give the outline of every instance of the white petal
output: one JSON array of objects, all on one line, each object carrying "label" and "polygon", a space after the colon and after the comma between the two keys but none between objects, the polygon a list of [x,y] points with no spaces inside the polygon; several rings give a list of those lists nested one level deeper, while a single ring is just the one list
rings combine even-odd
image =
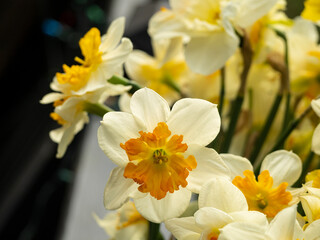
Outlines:
[{"label": "white petal", "polygon": [[119,220],[119,216],[117,212],[110,212],[112,213],[108,213],[103,219],[101,219],[94,213],[92,214],[94,218],[97,223],[110,237],[114,237],[116,233],[117,229],[117,227],[116,229]]},{"label": "white petal", "polygon": [[254,171],[252,165],[249,160],[243,157],[231,154],[220,154],[221,157],[228,167],[230,171],[231,176],[230,174],[231,179],[233,179],[237,176],[239,176],[244,177],[243,172],[246,170]]},{"label": "white petal", "polygon": [[317,28],[311,21],[304,19],[301,17],[299,16],[294,19],[294,24],[290,32],[294,32],[292,33],[299,35],[304,37],[302,38],[306,38],[312,42],[317,43],[319,38]]},{"label": "white petal", "polygon": [[116,209],[122,206],[129,199],[129,195],[136,190],[138,186],[132,179],[128,179],[123,176],[124,170],[124,168],[118,167],[114,168],[110,174],[109,178],[106,185],[104,192],[104,205],[106,209],[112,210]]},{"label": "white petal", "polygon": [[64,96],[63,94],[55,92],[51,92],[53,93],[49,93],[44,96],[40,101],[41,104],[46,104],[54,102],[54,101],[62,99]]},{"label": "white petal", "polygon": [[231,216],[224,212],[218,209],[210,207],[203,207],[205,208],[200,208],[194,215],[197,225],[204,229],[209,228],[221,228],[230,223],[234,221],[233,220]]},{"label": "white petal", "polygon": [[296,206],[292,207],[289,207],[284,209],[277,214],[271,222],[267,231],[268,235],[269,235],[274,239],[292,239],[294,232],[296,217]]},{"label": "white petal", "polygon": [[199,73],[204,75],[208,75],[216,71],[222,67],[231,56],[235,53],[238,46],[239,40],[236,36],[227,34],[227,32],[223,31],[217,31],[209,35],[201,37],[193,37],[187,45],[185,54],[187,63],[190,68],[193,72]]},{"label": "white petal", "polygon": [[139,131],[144,130],[141,126],[138,125],[133,117],[130,113],[118,112],[110,112],[105,114],[100,126],[98,129],[98,142],[100,147],[107,156],[116,164],[121,166],[125,166],[128,162],[128,157],[125,151],[120,147],[120,143],[124,143],[132,138],[136,138],[140,137]]},{"label": "white petal", "polygon": [[316,153],[318,155],[320,155],[320,124],[317,124],[319,125],[315,128],[312,139],[312,151]]},{"label": "white petal", "polygon": [[140,240],[147,239],[148,235],[148,231],[149,227],[148,222],[141,222],[141,221],[134,224],[132,224],[128,226],[117,231],[115,236],[115,240],[122,240],[126,239],[135,240]]},{"label": "white petal", "polygon": [[179,217],[187,208],[189,204],[191,197],[191,192],[184,188],[182,188],[172,193],[167,193],[166,197],[162,199],[158,200],[150,195],[149,194],[145,197],[137,199],[134,199],[135,206],[142,216],[151,221],[157,223],[176,217]]},{"label": "white petal", "polygon": [[199,200],[198,200],[200,208],[205,207],[213,207],[221,210],[228,213],[239,211],[247,211],[248,207],[246,199],[242,192],[228,180],[223,178],[217,178],[212,180],[204,185],[201,190],[199,196]]},{"label": "white petal", "polygon": [[306,190],[307,188],[308,193],[312,194],[320,198],[320,188],[317,188],[305,186]]},{"label": "white petal", "polygon": [[196,144],[200,145],[205,146],[211,142],[216,137],[220,130],[220,126],[221,122],[219,113],[216,105],[204,100],[200,99],[194,99],[186,98],[177,101],[174,105],[168,119],[167,123],[170,130],[172,134],[183,135],[183,141],[188,144]]},{"label": "white petal", "polygon": [[229,178],[230,173],[227,167],[222,160],[217,152],[213,149],[204,147],[197,145],[189,145],[185,155],[193,155],[197,162],[197,167],[191,171],[190,171],[189,175],[187,179],[188,184],[187,187],[191,192],[199,193],[200,190],[204,183],[214,178],[218,177],[222,177]]},{"label": "white petal", "polygon": [[320,219],[311,223],[305,230],[304,235],[304,239],[309,240],[319,240],[320,238]]},{"label": "white petal", "polygon": [[247,239],[254,240],[265,240],[266,238],[264,231],[264,228],[255,223],[239,222],[235,222],[229,224],[223,228],[222,227],[221,232],[219,236],[219,240],[236,240],[234,239],[241,240],[249,240]]},{"label": "white petal", "polygon": [[235,24],[236,24],[242,27],[247,27],[251,25],[260,18],[267,14],[268,11],[274,6],[277,1],[278,0],[258,0],[260,1],[252,0],[237,0],[233,2],[240,4],[239,5],[238,14],[234,20]]},{"label": "white petal", "polygon": [[267,155],[263,161],[260,172],[264,170],[269,170],[270,175],[273,179],[273,186],[278,186],[283,182],[287,182],[289,186],[293,185],[298,179],[301,174],[302,170],[302,163],[300,157],[294,153],[284,150],[278,150]]},{"label": "white petal", "polygon": [[115,48],[116,46],[120,41],[122,36],[123,36],[125,25],[125,18],[123,17],[119,17],[121,18],[118,18],[111,23],[108,29],[106,34],[103,36],[102,37],[102,42],[100,46],[100,51],[105,52],[107,52]]},{"label": "white petal", "polygon": [[257,224],[262,228],[266,229],[268,225],[268,221],[266,215],[260,212],[256,211],[241,211],[237,212],[233,212],[228,214],[235,220],[233,221],[242,222],[253,223]]},{"label": "white petal", "polygon": [[165,221],[165,225],[168,230],[174,235],[176,239],[183,240],[198,240],[200,236],[202,229],[196,225],[194,217],[186,217],[184,218],[175,218]]},{"label": "white petal", "polygon": [[320,117],[320,99],[316,99],[318,100],[312,100],[311,105],[314,112]]},{"label": "white petal", "polygon": [[317,217],[320,207],[320,198],[312,195],[304,195],[306,196],[301,196],[300,198],[303,209],[307,217],[308,221],[309,222],[313,222],[318,216]]},{"label": "white petal", "polygon": [[[166,122],[169,114],[170,110],[169,106],[165,99],[164,99],[158,94],[152,90],[147,88],[143,88],[135,92],[132,97],[130,105],[131,111],[134,116],[137,120],[145,125],[148,132],[152,132],[159,122]],[[169,130],[171,130],[170,128],[169,126]]]}]

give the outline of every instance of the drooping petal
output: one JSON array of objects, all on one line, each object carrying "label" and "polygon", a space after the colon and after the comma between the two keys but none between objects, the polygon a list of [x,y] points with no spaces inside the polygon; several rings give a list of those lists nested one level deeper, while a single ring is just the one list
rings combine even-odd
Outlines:
[{"label": "drooping petal", "polygon": [[148,194],[146,197],[135,199],[134,200],[135,205],[137,209],[141,214],[144,217],[150,221],[157,223],[176,217],[180,216],[187,208],[189,204],[191,197],[191,192],[184,188],[181,189],[172,193],[167,193],[166,197],[159,200],[153,197]]},{"label": "drooping petal", "polygon": [[278,186],[283,182],[287,182],[289,187],[296,182],[301,174],[302,170],[302,163],[300,157],[294,153],[284,150],[278,150],[267,155],[263,161],[260,172],[267,170],[269,171],[270,175],[273,179],[273,186]]},{"label": "drooping petal", "polygon": [[100,147],[109,158],[116,164],[124,167],[128,162],[128,157],[125,151],[120,147],[120,143],[124,143],[130,139],[139,137],[139,131],[144,129],[138,124],[130,113],[118,112],[108,112],[104,117],[98,130],[98,142]]},{"label": "drooping petal", "polygon": [[240,211],[247,211],[248,207],[247,202],[245,197],[239,189],[226,179],[222,178],[216,178],[205,184],[200,191],[198,203],[200,208],[205,207],[213,207],[221,210],[228,213]]},{"label": "drooping petal", "polygon": [[195,240],[199,239],[202,229],[196,225],[195,218],[193,217],[187,217],[183,218],[175,218],[165,221],[165,225],[166,227],[175,237],[176,238],[180,240]]},{"label": "drooping petal", "polygon": [[106,209],[112,210],[116,209],[122,206],[129,199],[129,195],[131,195],[138,187],[138,185],[131,179],[123,178],[124,168],[118,167],[113,169],[110,175],[105,188],[104,193],[104,205]]},{"label": "drooping petal", "polygon": [[187,45],[185,54],[187,63],[190,68],[193,72],[199,73],[204,75],[208,75],[216,71],[222,67],[231,56],[235,53],[238,46],[239,40],[234,34],[232,36],[225,31],[217,31],[205,36],[193,37]]},{"label": "drooping petal", "polygon": [[212,207],[204,207],[202,208],[201,208],[194,214],[195,220],[198,226],[204,229],[213,228],[221,228],[230,223],[234,221],[233,220],[232,217],[223,211],[220,210]]},{"label": "drooping petal", "polygon": [[183,135],[183,140],[188,144],[196,144],[200,145],[205,146],[211,142],[216,137],[220,130],[221,120],[216,105],[204,100],[200,99],[194,99],[186,98],[180,100],[175,103],[169,116],[167,123],[172,134]]},{"label": "drooping petal", "polygon": [[252,165],[249,160],[243,157],[231,154],[220,154],[221,157],[228,167],[230,171],[231,176],[230,174],[231,179],[233,179],[237,176],[241,176],[244,177],[243,172],[246,170],[254,171]]},{"label": "drooping petal", "polygon": [[214,150],[210,148],[206,148],[198,145],[189,145],[185,155],[193,155],[197,162],[197,167],[191,171],[190,171],[187,179],[188,183],[187,188],[193,192],[199,193],[200,190],[204,183],[208,181],[217,177],[222,177],[229,178],[229,170],[220,157],[218,153]]},{"label": "drooping petal", "polygon": [[[147,88],[143,88],[135,92],[131,99],[130,105],[131,111],[136,120],[144,124],[148,132],[152,132],[159,122],[165,122],[167,121],[170,110],[169,106],[165,99],[164,99],[153,90]],[[170,125],[169,128],[170,130]]]}]

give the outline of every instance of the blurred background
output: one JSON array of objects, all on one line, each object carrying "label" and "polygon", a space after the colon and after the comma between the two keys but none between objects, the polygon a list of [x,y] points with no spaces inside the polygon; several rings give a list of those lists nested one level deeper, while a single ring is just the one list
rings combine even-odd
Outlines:
[{"label": "blurred background", "polygon": [[[97,27],[103,35],[112,20],[120,16],[126,16],[126,29],[125,36],[130,38],[135,48],[151,53],[150,41],[147,32],[148,21],[154,12],[169,3],[165,0],[29,0],[0,1],[0,76],[2,87],[1,102],[1,134],[0,169],[0,240],[13,239],[25,240],[38,239],[63,239],[67,240],[108,239],[107,235],[97,225],[92,217],[93,211],[102,218],[107,212],[103,206],[103,191],[110,172],[114,165],[107,159],[98,146],[96,134],[100,119],[94,116],[90,117],[90,123],[75,138],[62,159],[55,159],[57,145],[51,141],[48,132],[59,126],[48,116],[53,109],[51,105],[41,105],[38,100],[51,91],[49,86],[55,73],[62,71],[62,64],[73,65],[75,56],[82,56],[77,41],[92,27]],[[303,7],[303,0],[289,0],[288,5],[288,16],[293,17],[299,14]]]}]

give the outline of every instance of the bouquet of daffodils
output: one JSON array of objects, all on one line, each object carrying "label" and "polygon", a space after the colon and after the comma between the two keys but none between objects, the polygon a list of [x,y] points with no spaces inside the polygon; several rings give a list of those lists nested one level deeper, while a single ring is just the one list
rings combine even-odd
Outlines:
[{"label": "bouquet of daffodils", "polygon": [[[286,1],[279,0],[170,0],[170,8],[160,8],[150,19],[148,29],[153,49],[153,56],[134,48],[130,40],[123,37],[126,19],[118,18],[111,23],[106,33],[102,36],[97,28],[92,28],[80,39],[79,44],[83,57],[75,57],[76,64],[71,66],[63,65],[63,73],[56,73],[51,85],[52,92],[44,96],[40,103],[46,104],[53,103],[54,109],[50,116],[61,126],[50,132],[51,139],[58,144],[56,158],[63,157],[74,137],[89,121],[89,113],[101,116],[101,123],[97,131],[98,144],[108,160],[118,165],[111,172],[104,191],[104,205],[106,209],[115,210],[102,219],[95,216],[97,223],[114,239],[152,240],[165,239],[159,230],[159,224],[163,222],[172,239],[191,240],[195,239],[220,240],[230,239],[307,240],[320,239],[320,122],[320,53],[319,36],[317,28],[320,24],[320,2],[316,0],[307,0],[302,15],[292,20],[285,15]],[[117,96],[120,111],[113,110],[106,100],[111,96]]]}]

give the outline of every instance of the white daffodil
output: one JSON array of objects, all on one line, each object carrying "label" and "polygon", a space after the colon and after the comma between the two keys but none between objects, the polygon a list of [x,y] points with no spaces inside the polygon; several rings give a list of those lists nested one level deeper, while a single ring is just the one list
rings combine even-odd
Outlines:
[{"label": "white daffodil", "polygon": [[230,154],[221,154],[222,158],[230,169],[231,173],[232,183],[238,187],[246,197],[249,208],[249,210],[254,210],[262,212],[272,219],[278,212],[287,207],[297,203],[299,199],[297,195],[304,191],[303,189],[294,189],[288,188],[298,180],[302,170],[302,164],[300,158],[292,152],[281,150],[268,154],[263,160],[259,175],[256,180],[251,163],[247,159]]},{"label": "white daffodil", "polygon": [[137,82],[141,85],[152,89],[166,99],[170,104],[179,99],[180,95],[178,92],[181,88],[182,80],[187,76],[188,69],[184,59],[181,39],[174,39],[173,41],[163,40],[152,41],[154,56],[151,56],[140,50],[135,50],[129,55],[128,59],[125,63],[125,70],[129,77]]},{"label": "white daffodil", "polygon": [[74,59],[81,65],[73,65],[70,67],[66,65],[63,65],[64,73],[57,73],[50,87],[55,91],[60,92],[66,97],[74,95],[83,95],[89,92],[95,91],[99,88],[107,86],[111,88],[114,86],[106,82],[114,74],[121,75],[122,73],[122,66],[132,49],[132,44],[130,40],[122,37],[124,30],[125,19],[121,17],[112,22],[107,32],[104,36],[100,37],[100,32],[97,28],[93,28],[88,31],[83,38],[80,39],[79,43],[84,59],[77,57]]},{"label": "white daffodil", "polygon": [[164,9],[153,16],[150,20],[148,32],[154,38],[166,38],[183,37],[187,44],[185,51],[186,60],[192,71],[206,75],[213,73],[222,67],[225,63],[235,52],[239,44],[239,39],[234,29],[247,28],[257,20],[266,14],[278,0],[259,0],[261,1],[248,0],[169,0],[171,10]]},{"label": "white daffodil", "polygon": [[[318,155],[320,155],[320,124],[317,124],[319,125],[315,128],[312,139],[312,151],[316,153]],[[312,100],[311,104],[313,111],[318,115],[316,116],[320,117],[320,99],[316,99],[318,100]]]},{"label": "white daffodil", "polygon": [[117,209],[130,198],[133,198],[136,208],[144,217],[153,222],[160,222],[167,219],[178,216],[184,212],[188,205],[191,197],[191,192],[199,192],[203,183],[213,177],[218,176],[229,176],[229,171],[218,154],[213,149],[205,148],[216,136],[220,129],[220,119],[216,105],[201,99],[183,99],[176,102],[171,111],[167,102],[159,95],[151,89],[143,88],[134,93],[130,102],[130,113],[122,112],[110,112],[105,115],[98,130],[98,141],[101,148],[110,159],[119,166],[112,171],[105,189],[104,204],[107,209]]},{"label": "white daffodil", "polygon": [[267,228],[267,219],[265,215],[259,212],[253,211],[248,211],[248,206],[245,197],[240,190],[231,183],[228,179],[222,178],[215,178],[206,183],[201,190],[199,196],[199,210],[195,213],[193,217],[175,218],[167,220],[165,224],[168,230],[179,240],[189,240],[208,239],[212,240],[217,239],[266,239],[264,234]]},{"label": "white daffodil", "polygon": [[101,220],[95,213],[93,216],[100,227],[103,228],[108,235],[110,240],[121,240],[125,239],[130,240],[148,240],[148,234],[149,224],[147,220],[141,216],[134,206],[133,202],[129,201],[130,202],[125,203],[121,208],[114,212],[109,213]]}]

